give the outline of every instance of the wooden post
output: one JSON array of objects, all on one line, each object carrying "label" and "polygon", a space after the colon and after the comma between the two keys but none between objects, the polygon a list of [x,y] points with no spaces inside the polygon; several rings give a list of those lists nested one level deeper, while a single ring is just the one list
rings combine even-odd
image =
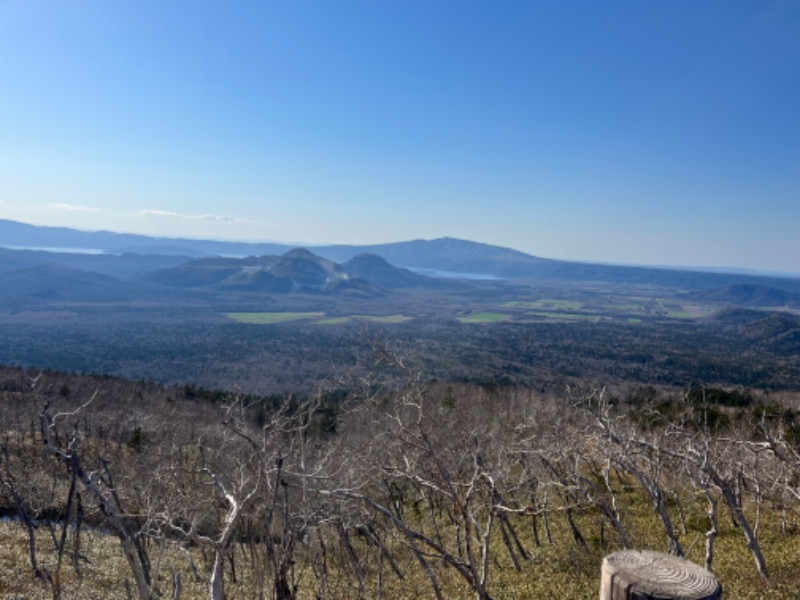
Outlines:
[{"label": "wooden post", "polygon": [[632,550],[624,550],[608,556],[603,560],[600,594],[600,600],[719,600],[723,592],[720,584],[713,574],[698,565],[682,558],[657,552]]}]

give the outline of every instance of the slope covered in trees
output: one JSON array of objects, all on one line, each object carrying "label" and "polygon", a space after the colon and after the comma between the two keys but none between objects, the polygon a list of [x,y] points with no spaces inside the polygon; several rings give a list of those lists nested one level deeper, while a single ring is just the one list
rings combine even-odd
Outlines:
[{"label": "slope covered in trees", "polygon": [[125,597],[205,597],[346,598],[378,595],[395,598],[593,597],[596,593],[602,555],[623,547],[670,551],[713,569],[731,597],[795,598],[800,592],[796,576],[800,554],[800,471],[798,398],[744,390],[628,388],[611,391],[571,389],[550,397],[526,391],[451,384],[422,385],[391,352],[377,357],[399,375],[389,387],[373,381],[299,398],[236,396],[110,379],[0,369],[0,420],[4,425],[0,463],[0,504],[13,521],[2,524],[0,587],[17,596]]}]

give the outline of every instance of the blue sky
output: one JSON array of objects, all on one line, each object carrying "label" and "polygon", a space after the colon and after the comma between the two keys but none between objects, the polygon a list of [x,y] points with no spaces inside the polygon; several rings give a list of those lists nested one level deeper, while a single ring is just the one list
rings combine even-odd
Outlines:
[{"label": "blue sky", "polygon": [[5,0],[0,7],[0,217],[35,223],[178,236],[281,241],[368,243],[451,236],[507,246],[544,257],[624,263],[747,267],[800,273],[800,4],[792,0],[548,1],[169,1],[106,2]]}]

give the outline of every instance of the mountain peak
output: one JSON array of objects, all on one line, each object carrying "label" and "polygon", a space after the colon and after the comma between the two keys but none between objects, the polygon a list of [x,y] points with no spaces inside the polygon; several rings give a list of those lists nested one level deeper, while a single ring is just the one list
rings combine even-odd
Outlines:
[{"label": "mountain peak", "polygon": [[300,258],[319,259],[320,257],[312,252],[306,248],[301,247],[297,247],[290,250],[281,255],[282,257],[293,258]]},{"label": "mountain peak", "polygon": [[374,282],[386,288],[411,287],[429,286],[434,283],[434,279],[415,273],[407,269],[394,266],[381,256],[370,253],[360,253],[353,257],[342,265],[347,272],[356,277]]}]

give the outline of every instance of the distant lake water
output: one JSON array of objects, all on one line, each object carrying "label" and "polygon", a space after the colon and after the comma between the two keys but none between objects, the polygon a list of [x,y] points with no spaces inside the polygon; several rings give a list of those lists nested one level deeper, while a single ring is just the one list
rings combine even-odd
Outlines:
[{"label": "distant lake water", "polygon": [[56,247],[19,246],[7,246],[5,245],[1,247],[13,250],[19,250],[42,251],[58,253],[94,254],[92,255],[101,254],[107,254],[108,252],[102,249],[80,248]]},{"label": "distant lake water", "polygon": [[500,278],[490,274],[489,274],[454,272],[428,268],[421,268],[407,267],[412,271],[424,275],[441,278],[461,279],[480,280],[499,280]]}]

